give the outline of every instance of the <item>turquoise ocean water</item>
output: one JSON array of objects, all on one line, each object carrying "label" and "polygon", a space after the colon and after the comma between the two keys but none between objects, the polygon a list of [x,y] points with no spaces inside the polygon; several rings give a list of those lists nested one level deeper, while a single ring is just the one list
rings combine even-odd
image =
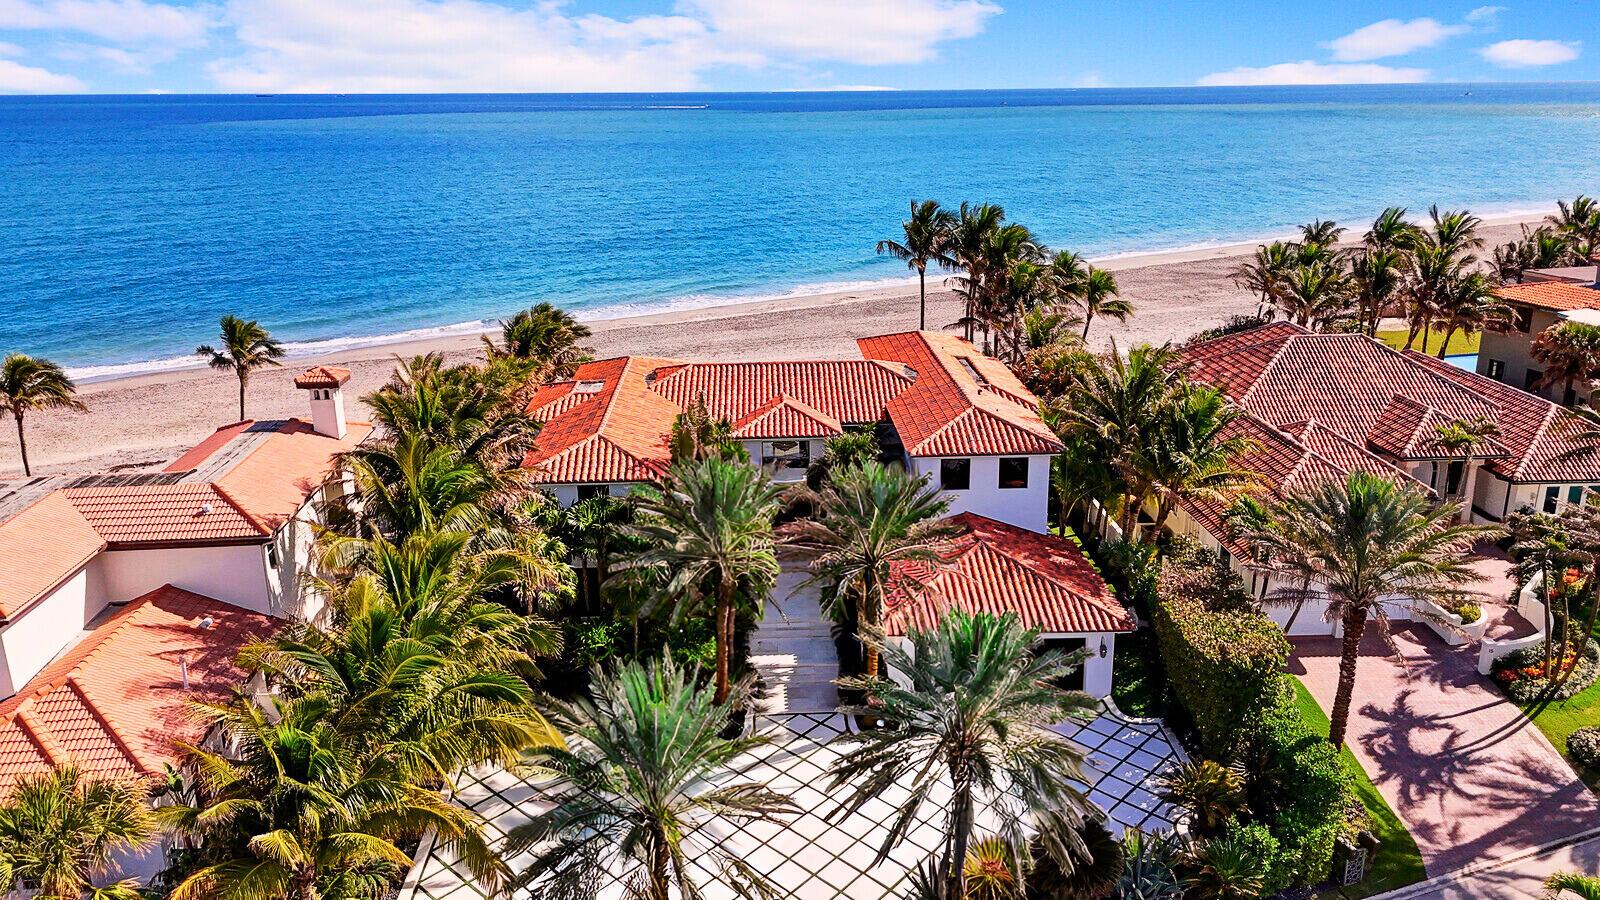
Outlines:
[{"label": "turquoise ocean water", "polygon": [[909,198],[995,200],[1052,245],[1097,254],[1171,248],[1273,235],[1311,217],[1367,218],[1386,204],[1468,206],[1484,214],[1524,210],[1600,186],[1600,85],[1435,85],[1398,87],[1256,88],[793,94],[272,97],[211,96],[0,98],[0,349],[47,355],[88,376],[174,365],[229,311],[261,320],[299,352],[338,348],[359,339],[472,327],[542,299],[601,316],[860,285],[907,277],[904,268],[871,252],[875,241],[894,233]]}]

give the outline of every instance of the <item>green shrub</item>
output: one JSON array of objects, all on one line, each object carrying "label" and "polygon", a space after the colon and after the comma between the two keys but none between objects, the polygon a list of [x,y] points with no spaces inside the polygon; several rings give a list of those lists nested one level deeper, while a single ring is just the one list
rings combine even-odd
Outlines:
[{"label": "green shrub", "polygon": [[1288,697],[1264,713],[1246,751],[1245,768],[1254,775],[1249,786],[1250,809],[1267,825],[1279,844],[1280,875],[1298,883],[1314,884],[1325,878],[1331,867],[1336,838],[1348,831],[1354,801],[1348,774],[1340,762],[1337,750],[1305,722]]},{"label": "green shrub", "polygon": [[1600,726],[1585,726],[1577,729],[1567,737],[1567,751],[1573,760],[1587,767],[1600,770]]},{"label": "green shrub", "polygon": [[1455,608],[1454,613],[1461,618],[1463,625],[1472,624],[1478,621],[1482,616],[1482,610],[1480,605],[1476,603],[1465,602]]},{"label": "green shrub", "polygon": [[1290,649],[1280,629],[1256,610],[1239,580],[1213,560],[1170,558],[1160,571],[1152,619],[1171,688],[1194,722],[1204,755],[1228,759],[1258,728],[1262,714],[1285,704],[1285,693],[1281,677]]},{"label": "green shrub", "polygon": [[[1077,831],[1087,854],[1072,859],[1071,870],[1066,872],[1047,846],[1043,833],[1029,842],[1032,864],[1026,875],[1024,897],[1028,900],[1098,900],[1112,895],[1123,872],[1125,861],[1123,845],[1100,820],[1090,819]],[[1046,824],[1047,829],[1058,825]]]},{"label": "green shrub", "polygon": [[1294,876],[1280,849],[1280,843],[1267,826],[1261,823],[1236,820],[1228,826],[1224,834],[1225,838],[1244,848],[1262,864],[1264,876],[1263,894],[1268,895],[1274,894],[1289,886]]}]

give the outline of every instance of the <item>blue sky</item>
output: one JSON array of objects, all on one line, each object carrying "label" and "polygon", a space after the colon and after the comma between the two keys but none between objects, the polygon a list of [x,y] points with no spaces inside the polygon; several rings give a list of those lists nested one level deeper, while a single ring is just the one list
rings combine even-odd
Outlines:
[{"label": "blue sky", "polygon": [[1600,20],[1594,0],[1509,0],[1503,5],[1348,1],[1335,3],[1035,0],[0,0],[0,92],[348,92],[1002,88],[1432,81],[1600,80]]}]

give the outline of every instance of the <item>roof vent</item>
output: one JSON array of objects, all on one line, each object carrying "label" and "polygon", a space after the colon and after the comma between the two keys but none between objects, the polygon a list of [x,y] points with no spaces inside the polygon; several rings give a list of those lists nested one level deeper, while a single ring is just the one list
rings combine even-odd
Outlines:
[{"label": "roof vent", "polygon": [[980,385],[989,385],[988,381],[978,370],[975,366],[970,357],[965,356],[961,356],[956,358],[968,375],[969,375]]},{"label": "roof vent", "polygon": [[594,394],[598,393],[603,389],[605,384],[604,380],[587,380],[577,382],[572,389],[573,393],[580,394]]},{"label": "roof vent", "polygon": [[206,616],[197,623],[197,627],[203,630],[209,630],[214,627],[215,623],[213,617],[210,616]]},{"label": "roof vent", "polygon": [[206,503],[202,503],[199,509],[199,515],[203,516],[208,515],[213,511],[212,505],[208,502]]}]

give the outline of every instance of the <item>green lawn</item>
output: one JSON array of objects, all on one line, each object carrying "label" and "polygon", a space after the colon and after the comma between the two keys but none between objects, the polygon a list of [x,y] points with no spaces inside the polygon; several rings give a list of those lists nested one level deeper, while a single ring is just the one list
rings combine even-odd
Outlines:
[{"label": "green lawn", "polygon": [[[1321,894],[1325,898],[1363,898],[1421,881],[1426,877],[1419,851],[1409,832],[1382,796],[1347,746],[1341,753],[1341,761],[1352,777],[1354,791],[1365,807],[1374,824],[1373,830],[1380,843],[1379,850],[1366,878],[1361,884]],[[1329,733],[1330,723],[1325,713],[1300,680],[1293,676],[1286,676],[1294,689],[1297,704],[1305,721],[1325,737]]]},{"label": "green lawn", "polygon": [[[1475,354],[1479,352],[1481,335],[1477,333],[1468,335],[1459,332],[1451,337],[1450,346],[1446,355]],[[1396,349],[1403,349],[1408,335],[1407,329],[1379,330],[1376,335],[1377,339]],[[1444,338],[1444,331],[1435,329],[1429,340],[1429,353],[1437,354],[1439,342]],[[1421,337],[1415,342],[1413,349],[1421,350]]]}]

